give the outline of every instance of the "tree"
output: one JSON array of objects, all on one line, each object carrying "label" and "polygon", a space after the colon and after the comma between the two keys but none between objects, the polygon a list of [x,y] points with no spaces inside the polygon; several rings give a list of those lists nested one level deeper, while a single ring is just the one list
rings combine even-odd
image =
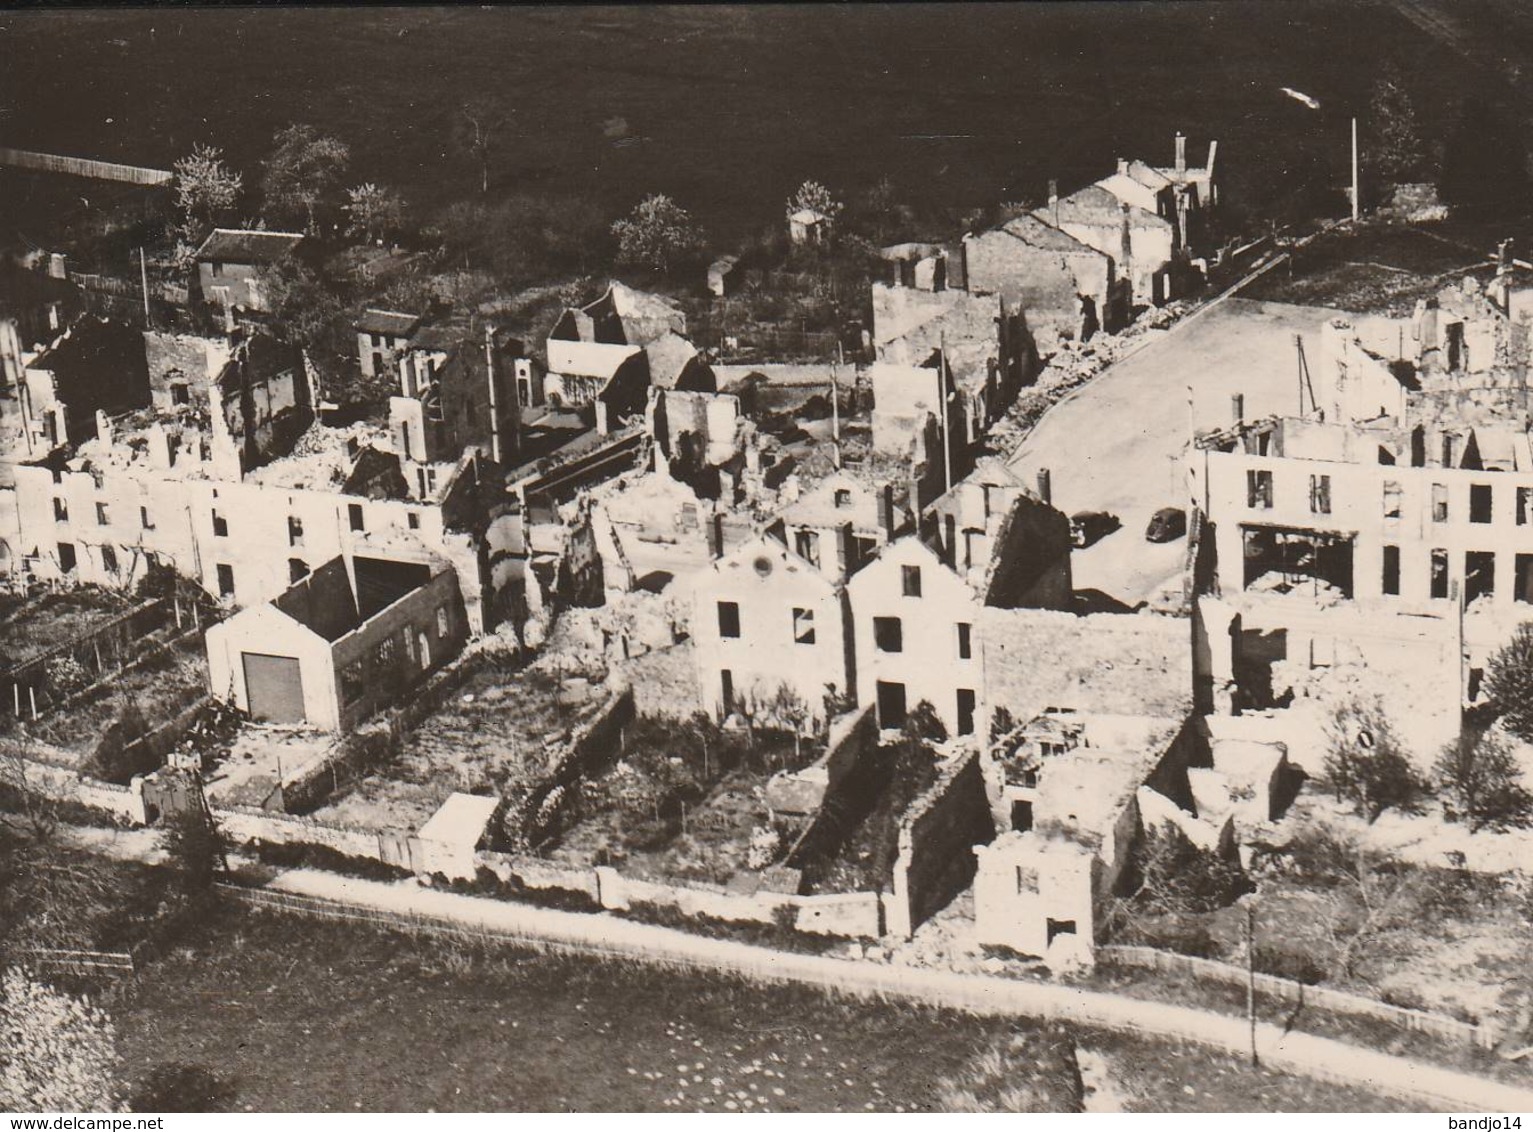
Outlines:
[{"label": "tree", "polygon": [[1505,728],[1513,735],[1527,742],[1533,742],[1533,624],[1521,624],[1510,641],[1492,657],[1486,669],[1485,688],[1489,698],[1500,713]]},{"label": "tree", "polygon": [[825,186],[815,180],[806,180],[787,201],[785,207],[785,215],[790,218],[799,211],[807,210],[819,213],[833,224],[844,209],[843,203],[836,199]]},{"label": "tree", "polygon": [[458,142],[479,163],[481,176],[481,195],[488,194],[491,156],[499,136],[514,116],[515,111],[493,97],[483,96],[466,102],[461,108],[458,126]]},{"label": "tree", "polygon": [[319,216],[337,195],[349,161],[349,149],[344,143],[332,137],[321,135],[309,124],[293,124],[278,132],[262,180],[262,191],[267,208],[277,214],[290,218],[302,217],[309,233],[317,232]]},{"label": "tree", "polygon": [[204,804],[176,811],[163,820],[160,839],[185,895],[195,898],[209,892],[217,876],[226,868],[224,837]]},{"label": "tree", "polygon": [[1400,69],[1392,63],[1387,63],[1373,84],[1367,119],[1371,135],[1367,158],[1376,182],[1392,184],[1417,180],[1423,176],[1426,154],[1415,109]]},{"label": "tree", "polygon": [[398,233],[404,223],[404,201],[402,195],[395,190],[368,182],[348,190],[348,200],[344,208],[350,220],[347,230],[347,235],[371,241],[380,240]]},{"label": "tree", "polygon": [[197,142],[190,153],[173,164],[176,218],[171,227],[171,236],[176,241],[178,258],[189,259],[196,246],[211,228],[228,213],[239,198],[243,183],[241,174],[228,167],[219,148]]},{"label": "tree", "polygon": [[113,1112],[119,1109],[116,1075],[118,1063],[115,1029],[109,1017],[85,1000],[73,997],[40,982],[18,969],[6,969],[0,981],[0,1109],[15,1112]]},{"label": "tree", "polygon": [[1483,97],[1470,97],[1461,106],[1454,126],[1447,136],[1439,179],[1439,192],[1444,202],[1460,212],[1479,217],[1498,217],[1504,210],[1521,210],[1532,186],[1527,169],[1528,149],[1520,128],[1501,110]]},{"label": "tree", "polygon": [[1472,834],[1487,825],[1524,825],[1533,809],[1533,798],[1523,784],[1521,768],[1507,742],[1495,732],[1487,731],[1477,736],[1464,734],[1443,749],[1435,769],[1435,779],[1452,814],[1467,820]]},{"label": "tree", "polygon": [[654,193],[641,201],[627,218],[614,223],[611,230],[619,243],[619,260],[624,263],[648,268],[663,273],[696,256],[704,245],[703,233],[687,212],[666,195]]},{"label": "tree", "polygon": [[1252,888],[1238,862],[1197,846],[1172,824],[1147,825],[1135,851],[1135,863],[1141,882],[1134,903],[1154,913],[1179,914],[1212,912],[1227,906]]},{"label": "tree", "polygon": [[1373,822],[1387,808],[1409,808],[1420,794],[1422,785],[1409,760],[1403,752],[1377,697],[1356,696],[1335,706],[1325,728],[1328,746],[1324,762],[1325,772],[1338,800],[1350,800],[1369,823]]}]

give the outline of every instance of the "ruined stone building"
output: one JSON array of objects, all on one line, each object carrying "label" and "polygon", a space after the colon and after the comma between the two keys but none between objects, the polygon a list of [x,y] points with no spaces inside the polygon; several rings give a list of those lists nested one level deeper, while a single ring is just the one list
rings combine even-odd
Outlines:
[{"label": "ruined stone building", "polygon": [[1031,213],[982,233],[966,235],[962,243],[963,273],[969,293],[999,296],[1027,313],[1028,322],[1042,347],[1061,337],[1085,341],[1100,330],[1114,332],[1127,323],[1132,302],[1132,282],[1123,276],[1114,256],[1086,243]]},{"label": "ruined stone building", "polygon": [[[597,430],[605,433],[614,430],[622,416],[643,411],[651,378],[651,356],[644,348],[669,335],[685,335],[685,316],[678,307],[663,297],[637,291],[614,281],[603,295],[581,308],[566,308],[546,340],[548,371],[545,385],[547,398],[552,405],[578,407],[595,406]],[[684,352],[673,343],[657,348],[655,359],[663,373],[676,382],[687,376],[687,359],[677,359]]]},{"label": "ruined stone building", "polygon": [[769,703],[783,690],[798,700],[813,719],[825,719],[827,692],[844,697],[854,683],[849,606],[842,583],[773,537],[757,536],[717,560],[696,582],[692,632],[704,709],[721,716]]},{"label": "ruined stone building", "polygon": [[398,356],[409,348],[422,324],[424,316],[413,313],[370,308],[364,310],[355,323],[359,364],[362,375],[366,378],[392,374],[397,364]]},{"label": "ruined stone building", "polygon": [[389,399],[389,425],[395,451],[410,464],[405,473],[427,483],[435,466],[454,463],[468,446],[479,449],[486,458],[508,468],[519,458],[521,408],[516,387],[517,362],[526,356],[521,340],[486,327],[481,339],[464,326],[449,335],[437,335],[406,350],[399,363],[399,393]]},{"label": "ruined stone building", "polygon": [[303,234],[252,230],[215,228],[195,252],[196,276],[202,301],[223,313],[241,309],[264,312],[270,310],[269,277],[273,268],[294,254],[305,239]]},{"label": "ruined stone building", "polygon": [[[1131,304],[1139,307],[1162,304],[1174,296],[1173,263],[1177,243],[1174,223],[1150,209],[1128,202],[1124,188],[1113,191],[1100,182],[1063,197],[1051,197],[1046,206],[1033,212],[1033,216],[1112,258],[1120,277],[1129,283]],[[1120,162],[1120,172],[1109,181],[1139,184],[1128,175],[1128,162]]]},{"label": "ruined stone building", "polygon": [[341,556],[324,563],[269,601],[254,605],[209,629],[205,638],[212,692],[264,723],[307,723],[330,731],[344,731],[386,706],[460,651],[469,630],[455,571],[440,562],[399,562],[361,556]]},{"label": "ruined stone building", "polygon": [[89,438],[95,434],[97,414],[119,415],[150,405],[150,388],[141,333],[125,323],[88,316],[73,325],[47,346],[23,362],[0,398],[0,459],[15,460],[41,457],[57,446]]},{"label": "ruined stone building", "polygon": [[985,555],[949,563],[949,547],[940,540],[949,525],[940,517],[932,543],[913,533],[896,539],[846,584],[852,608],[858,703],[875,705],[880,727],[898,727],[918,702],[930,701],[951,735],[972,735],[988,716],[984,653],[984,611],[988,608],[1064,608],[1071,602],[1068,518],[1028,495],[1016,494],[1005,511],[995,511],[987,520],[969,513],[967,494],[945,504],[966,529],[979,522],[980,540],[968,544]]}]

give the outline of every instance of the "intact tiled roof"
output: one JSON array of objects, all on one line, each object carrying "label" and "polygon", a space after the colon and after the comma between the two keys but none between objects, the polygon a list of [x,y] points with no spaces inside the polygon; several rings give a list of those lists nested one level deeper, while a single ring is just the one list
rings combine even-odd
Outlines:
[{"label": "intact tiled roof", "polygon": [[1100,256],[1104,254],[1064,232],[1037,215],[1025,215],[1010,221],[998,229],[1036,248],[1072,254],[1085,254]]},{"label": "intact tiled roof", "polygon": [[217,228],[206,239],[196,253],[196,260],[248,264],[267,264],[276,262],[292,252],[304,238],[303,234]]},{"label": "intact tiled roof", "polygon": [[371,308],[367,308],[357,320],[355,325],[358,332],[400,336],[408,335],[421,323],[422,315]]},{"label": "intact tiled roof", "polygon": [[[1098,185],[1092,185],[1059,199],[1056,203],[1035,211],[1034,215],[1048,223],[1054,222],[1056,215],[1059,225],[1074,223],[1094,226],[1121,225],[1124,215],[1124,204],[1112,192]],[[1141,208],[1129,205],[1127,211],[1130,223],[1135,227],[1163,228],[1169,226],[1169,222]]]}]

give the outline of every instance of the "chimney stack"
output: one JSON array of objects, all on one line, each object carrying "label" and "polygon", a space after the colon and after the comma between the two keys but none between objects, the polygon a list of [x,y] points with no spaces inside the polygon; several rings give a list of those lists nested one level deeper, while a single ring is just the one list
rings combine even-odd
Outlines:
[{"label": "chimney stack", "polygon": [[1053,225],[1057,228],[1059,223],[1058,200],[1059,200],[1057,180],[1051,178],[1048,182],[1048,204],[1051,212]]},{"label": "chimney stack", "polygon": [[1244,413],[1243,411],[1244,407],[1243,394],[1239,393],[1235,393],[1231,395],[1231,410],[1233,423],[1238,424],[1243,420]]},{"label": "chimney stack", "polygon": [[877,517],[878,525],[883,531],[887,540],[893,541],[894,533],[894,525],[893,485],[886,483],[880,487],[877,499]]},{"label": "chimney stack", "polygon": [[1039,497],[1045,504],[1052,504],[1051,477],[1050,468],[1040,468],[1037,473],[1037,488]]},{"label": "chimney stack", "polygon": [[1185,136],[1179,130],[1175,136],[1175,168],[1178,174],[1185,174],[1187,168],[1186,157],[1186,140]]},{"label": "chimney stack", "polygon": [[1117,160],[1117,174],[1126,176],[1128,173],[1129,160],[1120,156]]}]

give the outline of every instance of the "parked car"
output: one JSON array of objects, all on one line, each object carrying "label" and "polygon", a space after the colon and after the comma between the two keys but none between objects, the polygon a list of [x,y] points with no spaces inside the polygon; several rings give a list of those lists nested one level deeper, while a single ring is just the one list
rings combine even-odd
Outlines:
[{"label": "parked car", "polygon": [[1182,508],[1166,507],[1155,512],[1146,530],[1145,536],[1148,541],[1155,543],[1170,542],[1186,534],[1186,513]]},{"label": "parked car", "polygon": [[1117,516],[1103,511],[1082,511],[1071,515],[1071,545],[1076,548],[1084,548],[1092,545],[1103,537],[1120,528],[1121,522]]}]

